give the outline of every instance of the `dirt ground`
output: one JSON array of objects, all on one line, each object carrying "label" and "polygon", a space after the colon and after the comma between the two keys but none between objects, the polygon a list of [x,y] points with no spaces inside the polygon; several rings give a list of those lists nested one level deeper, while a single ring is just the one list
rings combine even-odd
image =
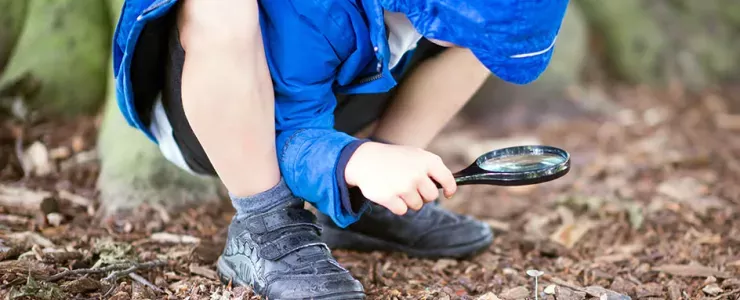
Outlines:
[{"label": "dirt ground", "polygon": [[[396,253],[362,253],[334,251],[340,262],[363,282],[370,299],[535,299],[533,269],[542,272],[537,281],[539,299],[740,299],[740,88],[729,88],[692,96],[677,86],[659,92],[638,88],[574,89],[560,111],[537,104],[512,104],[484,118],[457,120],[435,141],[431,149],[443,156],[452,170],[462,168],[484,151],[512,144],[541,143],[565,148],[572,154],[572,171],[561,179],[541,185],[515,188],[467,186],[443,205],[488,221],[497,234],[489,250],[468,260],[415,260]],[[142,207],[134,218],[98,220],[95,181],[98,168],[94,147],[97,119],[41,122],[25,129],[16,122],[4,121],[0,137],[0,299],[105,299],[256,299],[248,289],[223,286],[215,279],[215,261],[221,250],[232,211],[229,205],[197,207],[177,215],[159,207]],[[37,168],[24,171],[19,156],[28,164]],[[514,116],[529,122],[510,122]]]}]

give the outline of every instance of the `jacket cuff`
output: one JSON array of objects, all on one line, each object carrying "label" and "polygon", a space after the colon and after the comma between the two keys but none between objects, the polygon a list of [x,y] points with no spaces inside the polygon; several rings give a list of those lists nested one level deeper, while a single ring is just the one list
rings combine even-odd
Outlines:
[{"label": "jacket cuff", "polygon": [[363,195],[358,187],[348,187],[345,178],[345,171],[347,163],[356,150],[363,144],[371,140],[365,139],[360,139],[352,142],[343,148],[340,154],[336,169],[337,186],[339,187],[342,207],[347,214],[353,218],[359,218],[370,206],[369,201],[364,197],[357,197]]}]

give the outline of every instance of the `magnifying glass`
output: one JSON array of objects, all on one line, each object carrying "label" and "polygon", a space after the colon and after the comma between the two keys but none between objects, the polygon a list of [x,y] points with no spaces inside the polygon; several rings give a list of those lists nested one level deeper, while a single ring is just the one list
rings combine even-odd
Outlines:
[{"label": "magnifying glass", "polygon": [[[542,183],[559,178],[567,174],[570,169],[570,154],[564,150],[555,147],[539,145],[535,146],[518,146],[494,150],[486,153],[477,158],[471,165],[453,175],[458,185],[482,184],[504,186],[518,186]],[[438,182],[436,187],[441,188]]]}]

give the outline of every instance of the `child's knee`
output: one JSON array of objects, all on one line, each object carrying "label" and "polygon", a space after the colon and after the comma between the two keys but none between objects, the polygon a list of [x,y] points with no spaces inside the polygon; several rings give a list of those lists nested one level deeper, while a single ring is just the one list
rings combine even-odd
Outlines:
[{"label": "child's knee", "polygon": [[260,30],[257,1],[253,0],[184,0],[181,8],[178,13],[178,26],[183,46],[186,50],[189,45],[208,45],[216,47],[241,47],[251,45],[254,38],[260,35]]}]

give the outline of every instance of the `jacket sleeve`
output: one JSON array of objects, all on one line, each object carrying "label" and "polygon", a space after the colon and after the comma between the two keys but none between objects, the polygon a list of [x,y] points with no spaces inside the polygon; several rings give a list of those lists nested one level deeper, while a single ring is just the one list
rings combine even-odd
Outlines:
[{"label": "jacket sleeve", "polygon": [[290,1],[261,1],[261,21],[267,60],[271,73],[275,94],[275,119],[278,160],[282,176],[295,195],[311,203],[320,211],[330,217],[339,227],[345,227],[356,221],[368,207],[366,201],[353,209],[344,177],[344,168],[349,158],[363,141],[334,129],[334,111],[336,104],[333,87],[337,70],[342,61],[326,37],[318,30],[316,25],[290,5]]}]

